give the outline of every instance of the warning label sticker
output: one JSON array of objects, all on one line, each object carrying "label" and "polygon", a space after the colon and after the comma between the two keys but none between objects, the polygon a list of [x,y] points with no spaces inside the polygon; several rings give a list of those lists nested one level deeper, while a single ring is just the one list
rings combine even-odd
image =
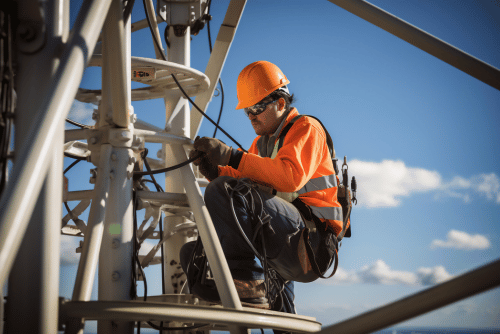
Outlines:
[{"label": "warning label sticker", "polygon": [[148,67],[144,67],[140,68],[133,68],[132,71],[132,79],[147,79],[151,80],[156,78],[156,72],[154,68]]}]

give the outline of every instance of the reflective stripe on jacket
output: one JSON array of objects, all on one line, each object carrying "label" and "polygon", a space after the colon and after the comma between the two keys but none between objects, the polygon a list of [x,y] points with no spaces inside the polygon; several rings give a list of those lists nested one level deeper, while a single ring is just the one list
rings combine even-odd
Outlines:
[{"label": "reflective stripe on jacket", "polygon": [[225,175],[239,178],[246,177],[276,190],[280,197],[290,202],[297,197],[310,207],[313,213],[322,221],[330,225],[338,236],[342,229],[342,208],[337,199],[337,180],[322,126],[312,118],[304,116],[299,118],[290,129],[284,139],[282,147],[278,150],[277,145],[280,132],[292,119],[300,114],[294,107],[289,113],[272,136],[258,136],[254,141],[248,152],[243,154],[237,169],[227,166],[219,166],[219,175]]}]

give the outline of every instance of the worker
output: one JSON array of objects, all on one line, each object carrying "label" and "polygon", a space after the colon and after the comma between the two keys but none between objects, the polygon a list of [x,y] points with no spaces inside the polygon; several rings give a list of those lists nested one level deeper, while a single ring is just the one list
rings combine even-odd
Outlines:
[{"label": "worker", "polygon": [[[311,262],[304,244],[303,231],[310,226],[308,238],[313,249],[317,251],[324,231],[328,230],[335,236],[342,231],[342,208],[337,199],[337,179],[323,127],[315,118],[299,115],[298,110],[292,106],[295,96],[288,91],[289,80],[277,66],[267,61],[257,61],[245,67],[239,75],[237,82],[238,109],[243,109],[257,135],[247,153],[230,147],[218,139],[205,137],[196,140],[190,156],[203,155],[194,163],[209,181],[204,198],[241,300],[246,303],[258,305],[267,303],[278,294],[277,300],[273,302],[272,309],[296,314],[294,303],[294,281],[307,282],[317,278],[311,269]],[[194,245],[188,243],[181,249],[181,263],[186,270]],[[269,277],[275,282],[271,284],[265,282],[266,273],[263,264],[266,260],[274,274]],[[203,299],[219,298],[209,292],[193,291]],[[249,188],[233,197],[230,191],[243,186]],[[264,261],[258,261],[254,250],[265,253]],[[258,210],[264,212],[262,218],[255,219]],[[261,231],[264,235],[263,240],[257,236]],[[327,267],[331,265],[331,259],[327,259]],[[279,139],[285,130],[287,135]],[[257,206],[262,203],[262,210]]]}]

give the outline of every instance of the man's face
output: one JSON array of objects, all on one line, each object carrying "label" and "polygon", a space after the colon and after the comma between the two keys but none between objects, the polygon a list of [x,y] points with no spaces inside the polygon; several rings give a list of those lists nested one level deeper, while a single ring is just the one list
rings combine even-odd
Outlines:
[{"label": "man's face", "polygon": [[[248,115],[255,132],[258,135],[270,135],[275,132],[282,120],[283,115],[285,110],[284,106],[285,102],[283,98],[280,99],[270,104],[266,107],[265,111],[258,115],[254,115],[250,113]],[[268,102],[272,101],[270,98],[262,102]]]}]

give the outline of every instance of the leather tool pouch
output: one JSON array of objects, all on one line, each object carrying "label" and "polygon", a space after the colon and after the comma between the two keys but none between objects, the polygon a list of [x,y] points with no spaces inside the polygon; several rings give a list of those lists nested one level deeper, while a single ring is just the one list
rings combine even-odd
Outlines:
[{"label": "leather tool pouch", "polygon": [[[306,226],[301,232],[301,237],[298,246],[298,254],[304,275],[295,280],[302,282],[311,282],[319,278],[328,278],[333,276],[336,271],[338,263],[338,242],[336,236],[331,228],[327,227],[325,223],[321,222],[311,211],[309,207],[298,198],[291,203],[299,210],[305,221],[314,222],[315,228],[318,237],[314,247],[310,239],[310,234],[313,229],[306,222]],[[334,268],[331,274],[327,277],[323,276],[332,265],[334,263]]]}]

